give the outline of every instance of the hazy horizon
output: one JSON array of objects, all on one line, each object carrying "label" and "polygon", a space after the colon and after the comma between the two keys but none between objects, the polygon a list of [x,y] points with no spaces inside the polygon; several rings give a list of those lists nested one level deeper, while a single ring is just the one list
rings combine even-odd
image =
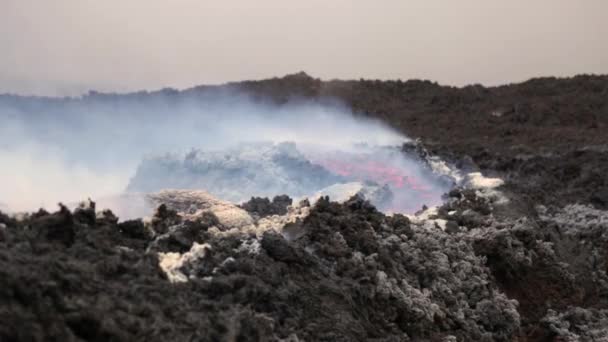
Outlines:
[{"label": "hazy horizon", "polygon": [[337,0],[329,2],[318,0],[297,3],[269,0],[253,2],[237,1],[216,2],[191,0],[131,0],[127,1],[61,0],[42,2],[31,0],[5,0],[0,3],[0,45],[3,49],[0,59],[0,93],[47,95],[54,96],[79,95],[91,90],[106,92],[125,92],[170,88],[183,89],[203,84],[219,84],[244,80],[280,77],[300,71],[321,79],[426,79],[447,85],[460,86],[477,83],[491,86],[524,81],[531,78],[548,76],[567,77],[579,74],[608,74],[608,23],[603,17],[608,11],[608,2],[600,0],[577,2],[564,0],[512,1],[507,3],[500,1],[466,0],[448,3],[437,0],[389,0],[374,3]]}]

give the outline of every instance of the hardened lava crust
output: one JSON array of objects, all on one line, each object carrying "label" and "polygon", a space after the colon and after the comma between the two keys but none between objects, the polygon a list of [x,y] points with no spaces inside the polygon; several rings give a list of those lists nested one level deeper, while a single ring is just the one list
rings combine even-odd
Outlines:
[{"label": "hardened lava crust", "polygon": [[[89,202],[74,210],[61,206],[54,214],[42,211],[17,217],[0,214],[0,341],[426,341],[600,341],[608,339],[608,85],[608,76],[583,75],[570,78],[543,78],[497,87],[448,87],[425,81],[322,81],[301,73],[280,78],[135,95],[89,94],[99,101],[111,98],[205,96],[227,89],[238,89],[259,100],[281,103],[303,100],[342,102],[360,116],[377,118],[415,140],[403,146],[404,153],[415,153],[423,160],[443,160],[464,177],[445,197],[445,204],[411,216],[383,214],[357,195],[340,204],[323,197],[313,202],[293,200],[284,196],[271,199],[256,198],[239,206],[213,198],[201,192],[165,192],[156,196],[158,207],[152,219],[120,222],[110,211],[99,211]],[[13,96],[2,96],[2,101],[24,101]]]}]

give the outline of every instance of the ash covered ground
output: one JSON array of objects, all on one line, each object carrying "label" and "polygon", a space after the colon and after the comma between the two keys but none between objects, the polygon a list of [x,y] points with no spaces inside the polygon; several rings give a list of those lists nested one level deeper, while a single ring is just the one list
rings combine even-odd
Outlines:
[{"label": "ash covered ground", "polygon": [[[0,215],[0,341],[152,340],[415,341],[600,341],[608,339],[608,156],[608,77],[582,76],[566,79],[544,78],[502,87],[444,87],[427,81],[320,81],[301,73],[281,78],[178,91],[124,95],[92,94],[87,101],[147,101],[212,96],[234,89],[249,95],[252,101],[280,105],[295,102],[333,103],[337,99],[361,117],[379,119],[412,139],[399,147],[402,154],[452,181],[440,205],[413,213],[388,215],[357,195],[337,202],[321,196],[308,200],[286,196],[256,197],[244,203],[232,203],[212,189],[164,190],[132,178],[131,186],[147,193],[156,210],[147,220],[123,220],[87,201],[73,211],[63,206],[56,212],[42,210],[24,215]],[[337,163],[334,151],[308,158],[330,174],[317,178],[319,189],[340,182],[332,177],[358,176],[378,166],[349,157],[349,164]],[[20,109],[58,106],[57,100],[1,96],[2,104]],[[386,171],[375,182],[394,179]],[[2,197],[0,205],[9,208],[12,199]],[[182,170],[187,158],[174,158]],[[208,153],[194,151],[191,160]],[[365,130],[350,131],[365,135]]]}]

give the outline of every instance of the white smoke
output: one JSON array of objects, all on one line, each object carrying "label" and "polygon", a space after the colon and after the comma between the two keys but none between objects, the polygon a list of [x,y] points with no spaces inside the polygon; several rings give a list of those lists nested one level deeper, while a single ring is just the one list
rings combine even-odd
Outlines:
[{"label": "white smoke", "polygon": [[126,96],[94,94],[80,98],[62,99],[24,98],[0,96],[0,202],[13,211],[34,210],[39,207],[52,208],[59,202],[74,202],[89,198],[95,199],[123,192],[142,158],[170,152],[184,153],[193,148],[208,150],[224,149],[239,143],[262,141],[279,142],[290,141],[302,146],[321,146],[326,149],[347,150],[360,143],[398,146],[408,139],[378,121],[354,115],[349,109],[337,103],[323,103],[299,100],[280,105],[258,101],[236,91],[191,91],[184,93],[168,91],[131,94]]},{"label": "white smoke", "polygon": [[68,162],[62,151],[57,146],[46,146],[35,144],[28,144],[14,148],[0,148],[0,197],[5,204],[5,210],[17,211],[32,210],[39,208],[52,208],[60,201],[75,201],[93,197],[109,196],[116,193],[125,186],[129,175],[128,171],[119,169],[112,172],[99,172],[85,163]]}]

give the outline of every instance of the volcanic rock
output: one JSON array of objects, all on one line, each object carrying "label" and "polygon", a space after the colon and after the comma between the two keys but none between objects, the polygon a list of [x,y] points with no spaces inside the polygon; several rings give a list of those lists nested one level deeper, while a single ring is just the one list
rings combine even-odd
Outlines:
[{"label": "volcanic rock", "polygon": [[253,197],[248,201],[242,204],[241,207],[252,215],[256,215],[261,218],[268,216],[275,215],[286,215],[288,206],[292,205],[293,201],[289,196],[285,195],[281,195],[279,196],[275,196],[271,202],[268,198]]},{"label": "volcanic rock", "polygon": [[[30,238],[24,227],[36,223],[40,230],[47,231],[70,214],[64,208],[57,213],[10,223],[6,230],[8,238],[0,252],[0,298],[8,305],[0,314],[4,323],[0,332],[2,340],[26,339],[39,340],[52,338],[65,340],[88,339],[133,340],[143,335],[153,340],[198,338],[223,341],[234,335],[263,340],[295,339],[304,340],[365,340],[371,338],[389,340],[412,340],[445,338],[511,340],[518,330],[520,320],[516,304],[492,285],[489,271],[466,243],[451,238],[440,231],[433,232],[411,226],[405,217],[386,217],[360,198],[355,197],[341,205],[322,197],[301,222],[305,234],[294,240],[288,240],[274,230],[267,230],[262,236],[209,234],[202,225],[192,225],[197,215],[183,213],[176,217],[165,207],[155,216],[157,221],[167,220],[168,232],[152,239],[142,231],[140,222],[116,223],[100,214],[92,226],[85,220],[61,221],[78,232],[70,245],[58,244],[35,250],[22,243]],[[202,208],[208,205],[208,197],[200,193],[182,193],[166,197],[173,206],[190,210],[193,204]],[[160,242],[168,236],[191,247],[178,249]],[[179,237],[188,229],[196,235],[190,240]],[[174,203],[179,197],[187,200],[182,206]],[[23,293],[22,281],[28,281],[27,293]],[[235,315],[240,320],[238,325],[228,318]],[[24,324],[30,327],[27,331],[15,328]],[[35,239],[47,239],[45,235],[36,235]],[[459,260],[451,266],[449,260]],[[45,317],[43,322],[34,317]]]},{"label": "volcanic rock", "polygon": [[310,199],[314,202],[323,197],[328,197],[333,201],[340,202],[344,202],[350,199],[351,197],[356,196],[373,204],[378,207],[384,206],[390,203],[391,199],[393,198],[393,194],[388,186],[386,185],[381,186],[376,183],[369,181],[365,182],[355,182],[335,184],[321,190],[312,195]]},{"label": "volcanic rock", "polygon": [[[339,99],[361,116],[378,118],[420,142],[403,150],[425,161],[439,174],[449,174],[458,187],[450,192],[445,204],[408,217],[401,215],[386,216],[358,198],[339,204],[322,198],[311,207],[295,201],[284,214],[251,219],[256,229],[264,219],[273,227],[279,218],[284,231],[267,230],[224,235],[219,219],[203,209],[201,216],[179,206],[175,212],[166,207],[141,230],[140,222],[126,222],[119,228],[118,218],[110,212],[97,212],[93,223],[89,212],[41,212],[16,217],[0,214],[0,341],[91,340],[208,340],[479,341],[589,341],[606,339],[608,298],[605,188],[608,184],[608,136],[603,128],[608,126],[607,76],[583,75],[570,78],[539,78],[512,85],[450,87],[427,81],[323,81],[302,74],[216,87],[198,87],[181,92],[119,95],[93,95],[81,101],[139,101],[167,95],[176,101],[193,96],[210,96],[224,89],[238,89],[259,100],[283,104],[293,99],[324,101]],[[167,179],[165,169],[173,165],[198,179],[185,156],[161,158],[141,167],[135,185],[159,191],[167,184],[156,184],[156,176]],[[26,99],[1,94],[0,101],[9,105],[36,108],[81,100]],[[499,188],[480,188],[462,182],[470,171],[505,182]],[[272,193],[251,193],[238,200],[289,193],[273,189]],[[191,155],[192,165],[203,166],[196,151]],[[236,176],[243,187],[252,184]],[[177,176],[172,187],[182,187]]]},{"label": "volcanic rock", "polygon": [[243,202],[254,196],[271,197],[283,194],[300,197],[309,195],[314,192],[335,183],[341,182],[343,178],[330,172],[318,165],[313,164],[291,143],[274,144],[270,143],[243,144],[220,152],[210,152],[199,150],[193,150],[184,156],[170,155],[147,159],[142,162],[128,186],[127,191],[149,193],[167,189],[204,189],[216,197],[237,203]]},{"label": "volcanic rock", "polygon": [[220,200],[203,191],[185,190],[164,190],[157,193],[148,195],[149,200],[158,205],[164,204],[167,208],[181,213],[190,219],[201,218],[207,213],[212,213],[218,219],[218,228],[221,230],[240,229],[255,224],[250,215],[244,210],[229,202]]}]

